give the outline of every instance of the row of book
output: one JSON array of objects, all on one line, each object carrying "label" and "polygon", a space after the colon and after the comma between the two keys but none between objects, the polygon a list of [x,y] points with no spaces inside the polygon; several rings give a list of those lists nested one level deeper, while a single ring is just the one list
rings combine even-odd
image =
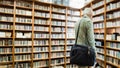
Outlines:
[{"label": "row of book", "polygon": [[79,17],[67,16],[67,20],[73,21],[77,21],[81,18]]},{"label": "row of book", "polygon": [[94,35],[95,39],[104,39],[104,33],[95,33]]},{"label": "row of book", "polygon": [[32,11],[20,9],[16,9],[16,14],[26,15],[30,15],[31,16],[32,15]]},{"label": "row of book", "polygon": [[31,52],[32,50],[32,48],[28,48],[30,47],[26,48],[15,48],[15,53],[27,52]]},{"label": "row of book", "polygon": [[13,17],[9,16],[0,16],[0,21],[2,21],[13,22]]},{"label": "row of book", "polygon": [[16,22],[25,23],[32,23],[32,19],[30,18],[20,17],[16,17]]},{"label": "row of book", "polygon": [[32,33],[31,32],[27,33],[29,32],[25,33],[21,32],[16,32],[16,38],[32,38]]},{"label": "row of book", "polygon": [[16,3],[17,6],[28,7],[28,8],[32,8],[32,3],[25,1],[21,0],[17,0]]},{"label": "row of book", "polygon": [[36,68],[48,66],[49,62],[50,61],[45,60],[47,61],[43,61],[33,62],[33,68]]},{"label": "row of book", "polygon": [[45,5],[35,4],[34,7],[35,9],[44,10],[50,10],[50,6]]},{"label": "row of book", "polygon": [[[14,44],[16,45],[14,46],[32,46],[32,41],[30,40],[15,40]],[[34,40],[34,42],[35,42],[35,41]]]},{"label": "row of book", "polygon": [[106,57],[106,61],[117,65],[120,65],[120,64],[119,60],[111,57]]},{"label": "row of book", "polygon": [[67,44],[69,45],[70,44],[74,44],[75,42],[75,40],[67,40]]},{"label": "row of book", "polygon": [[120,22],[119,24],[120,21],[118,20],[114,21],[109,21],[106,23],[106,27],[115,27],[120,26]]},{"label": "row of book", "polygon": [[72,33],[67,33],[67,38],[75,38],[75,33],[74,33],[70,32]]},{"label": "row of book", "polygon": [[68,10],[68,14],[75,15],[76,15],[80,16],[80,12],[76,10]]},{"label": "row of book", "polygon": [[64,63],[64,59],[55,59],[51,60],[51,65],[54,65]]},{"label": "row of book", "polygon": [[49,34],[41,33],[35,33],[34,36],[34,38],[49,38]]},{"label": "row of book", "polygon": [[95,44],[97,46],[104,46],[104,42],[102,41],[96,41]]},{"label": "row of book", "polygon": [[64,57],[64,52],[61,52],[57,53],[51,53],[51,58],[62,57]]},{"label": "row of book", "polygon": [[65,32],[65,28],[63,27],[52,27],[51,30],[53,32]]},{"label": "row of book", "polygon": [[115,40],[120,41],[120,34],[118,33],[115,33],[111,34],[107,34],[106,36],[106,40]]},{"label": "row of book", "polygon": [[79,68],[78,65],[66,65],[66,68]]},{"label": "row of book", "polygon": [[68,26],[67,31],[67,33],[75,33],[75,29],[73,28],[69,28]]},{"label": "row of book", "polygon": [[61,26],[65,26],[65,22],[61,21],[52,21],[52,25]]},{"label": "row of book", "polygon": [[34,26],[34,30],[37,31],[48,31],[49,29],[49,27],[43,26]]},{"label": "row of book", "polygon": [[120,1],[114,3],[110,3],[108,6],[107,4],[107,11],[118,8],[120,7]]},{"label": "row of book", "polygon": [[70,63],[70,58],[67,57],[66,59],[66,63]]},{"label": "row of book", "polygon": [[[15,29],[18,30],[31,30],[32,32],[32,24],[31,26],[29,25],[15,25]],[[35,27],[34,26],[34,28],[35,28]]]},{"label": "row of book", "polygon": [[48,52],[48,47],[34,47],[33,50],[35,52]]},{"label": "row of book", "polygon": [[48,45],[48,43],[49,45],[48,40],[34,40],[34,45],[43,46]]},{"label": "row of book", "polygon": [[13,13],[13,8],[12,8],[0,7],[0,12],[7,13]]},{"label": "row of book", "polygon": [[70,52],[66,52],[66,56],[69,57],[70,57]]},{"label": "row of book", "polygon": [[100,8],[100,9],[94,11],[93,15],[94,15],[102,13],[101,11],[105,12],[104,11],[104,8]]},{"label": "row of book", "polygon": [[120,43],[108,42],[106,42],[106,46],[112,48],[120,48]]},{"label": "row of book", "polygon": [[75,23],[73,22],[67,22],[67,26],[69,26],[74,27]]},{"label": "row of book", "polygon": [[104,23],[96,23],[98,24],[94,24],[94,28],[104,28]]},{"label": "row of book", "polygon": [[35,12],[35,16],[43,17],[48,18],[50,17],[50,14],[49,13],[41,12]]},{"label": "row of book", "polygon": [[41,53],[37,54],[34,54],[34,59],[47,59],[48,57],[48,53]]},{"label": "row of book", "polygon": [[46,25],[50,23],[46,20],[42,19],[34,19],[34,24],[45,24]]},{"label": "row of book", "polygon": [[104,56],[105,55],[97,54],[97,58],[99,58],[99,59],[104,61]]},{"label": "row of book", "polygon": [[12,40],[0,40],[0,46],[12,46]]},{"label": "row of book", "polygon": [[72,46],[67,46],[66,50],[71,50]]},{"label": "row of book", "polygon": [[104,1],[99,1],[101,2],[98,2],[92,5],[94,6],[91,8],[95,8],[100,6],[104,4]]},{"label": "row of book", "polygon": [[0,62],[7,62],[12,61],[12,55],[3,55],[5,56],[0,56]]},{"label": "row of book", "polygon": [[15,61],[20,61],[31,60],[31,55],[27,54],[29,55],[15,55],[15,59],[14,57]]},{"label": "row of book", "polygon": [[65,34],[53,34],[52,33],[51,38],[65,38]]},{"label": "row of book", "polygon": [[12,48],[0,48],[0,54],[2,54],[7,53],[5,54],[9,53],[12,53]]},{"label": "row of book", "polygon": [[93,22],[104,20],[104,16],[103,15],[99,15],[101,16],[93,17]]},{"label": "row of book", "polygon": [[108,54],[106,55],[110,55],[113,56],[117,58],[120,58],[120,52],[118,51],[113,50],[109,50],[107,49],[106,53]]},{"label": "row of book", "polygon": [[0,4],[2,4],[13,5],[14,3],[14,2],[7,0],[0,0]]},{"label": "row of book", "polygon": [[110,14],[110,13],[106,15],[107,19],[111,19],[120,17],[120,11],[115,11],[117,12],[114,12]]},{"label": "row of book", "polygon": [[0,37],[11,38],[12,37],[12,33],[10,32],[0,32]]},{"label": "row of book", "polygon": [[64,46],[59,46],[55,47],[57,46],[52,46],[51,49],[51,51],[64,51]]},{"label": "row of book", "polygon": [[12,29],[12,25],[8,24],[0,24],[0,29]]},{"label": "row of book", "polygon": [[52,11],[63,13],[66,13],[66,9],[56,7],[52,7]]},{"label": "row of book", "polygon": [[104,53],[104,49],[102,48],[97,48],[97,50],[96,48],[97,52],[105,54]]},{"label": "row of book", "polygon": [[19,62],[15,63],[15,68],[31,68],[31,63],[17,63]]},{"label": "row of book", "polygon": [[65,15],[56,14],[52,14],[52,18],[58,19],[62,19],[65,20]]},{"label": "row of book", "polygon": [[60,45],[65,44],[65,41],[63,40],[52,40],[51,44],[54,45]]},{"label": "row of book", "polygon": [[10,65],[0,65],[0,68],[12,68],[12,64],[8,64]]}]

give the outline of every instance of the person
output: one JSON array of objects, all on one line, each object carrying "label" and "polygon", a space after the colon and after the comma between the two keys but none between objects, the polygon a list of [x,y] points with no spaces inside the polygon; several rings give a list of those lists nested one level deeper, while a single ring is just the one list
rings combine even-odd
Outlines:
[{"label": "person", "polygon": [[[94,34],[93,25],[92,18],[93,12],[91,8],[85,8],[83,12],[83,15],[81,19],[77,21],[77,23],[75,25],[75,35],[77,35],[77,30],[80,22],[79,32],[78,35],[77,44],[88,45],[89,45],[95,49],[96,51],[95,45],[95,41]],[[79,68],[90,68],[92,67],[84,66],[79,66]]]}]

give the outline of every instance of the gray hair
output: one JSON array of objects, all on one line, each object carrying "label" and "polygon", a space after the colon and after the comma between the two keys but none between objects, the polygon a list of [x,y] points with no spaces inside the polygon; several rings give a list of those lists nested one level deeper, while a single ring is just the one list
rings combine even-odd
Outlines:
[{"label": "gray hair", "polygon": [[85,8],[83,12],[83,15],[88,15],[93,14],[93,10],[90,8]]}]

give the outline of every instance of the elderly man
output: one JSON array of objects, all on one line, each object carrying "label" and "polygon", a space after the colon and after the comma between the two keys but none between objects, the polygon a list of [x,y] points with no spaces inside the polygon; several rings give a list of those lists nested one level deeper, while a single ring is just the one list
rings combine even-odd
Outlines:
[{"label": "elderly man", "polygon": [[[96,48],[95,47],[95,43],[94,34],[93,25],[92,18],[93,12],[91,8],[85,8],[83,12],[83,16],[75,25],[75,35],[77,35],[77,31],[79,23],[80,23],[80,26],[78,35],[77,44],[88,45],[92,46],[95,50]],[[79,66],[79,68],[86,68],[90,68],[88,66],[84,66],[84,67],[83,66]]]}]

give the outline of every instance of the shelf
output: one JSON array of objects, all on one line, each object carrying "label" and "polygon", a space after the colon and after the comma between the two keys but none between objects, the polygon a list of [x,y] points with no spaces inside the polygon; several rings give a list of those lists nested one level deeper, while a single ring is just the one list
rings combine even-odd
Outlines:
[{"label": "shelf", "polygon": [[120,48],[116,48],[110,47],[106,47],[106,49],[115,50],[116,51],[120,51]]},{"label": "shelf", "polygon": [[50,11],[49,10],[45,10],[34,8],[35,11],[45,12],[49,13]]},{"label": "shelf", "polygon": [[42,44],[38,45],[34,45],[34,47],[48,47],[50,46],[45,44],[41,45]]},{"label": "shelf", "polygon": [[53,64],[50,65],[53,66],[64,65],[64,61],[63,63]]},{"label": "shelf", "polygon": [[18,47],[22,48],[27,47],[32,47],[32,45],[19,45],[15,44],[14,47]]},{"label": "shelf", "polygon": [[31,52],[15,52],[14,54],[16,55],[27,54],[31,54]]},{"label": "shelf", "polygon": [[116,1],[118,0],[112,0],[106,3],[106,5],[107,5]]},{"label": "shelf", "polygon": [[39,53],[50,53],[47,51],[38,51],[40,52],[33,51],[34,54]]},{"label": "shelf", "polygon": [[0,12],[0,16],[1,14],[5,15],[9,15],[13,16],[15,14],[11,13]]},{"label": "shelf", "polygon": [[103,53],[97,52],[98,54],[105,55]]},{"label": "shelf", "polygon": [[21,6],[16,6],[16,10],[17,8],[21,9],[32,10],[32,8]]},{"label": "shelf", "polygon": [[0,6],[4,7],[2,6],[8,7],[12,7],[13,9],[14,5],[4,4],[0,4]]},{"label": "shelf", "polygon": [[0,23],[9,24],[13,24],[13,22],[3,21],[0,20]]},{"label": "shelf", "polygon": [[55,25],[50,25],[53,27],[65,27],[67,26]]},{"label": "shelf", "polygon": [[46,33],[49,33],[49,31],[43,31],[35,30],[33,31],[37,33],[38,32]]},{"label": "shelf", "polygon": [[80,15],[78,15],[68,14],[68,16],[76,17],[80,17]]},{"label": "shelf", "polygon": [[66,21],[71,22],[75,22],[76,23],[78,21],[68,20]]},{"label": "shelf", "polygon": [[76,28],[73,26],[67,26],[67,28]]},{"label": "shelf", "polygon": [[49,26],[49,24],[33,24],[36,26]]},{"label": "shelf", "polygon": [[0,48],[12,48],[13,46],[6,45],[4,46],[0,46]]},{"label": "shelf", "polygon": [[120,7],[119,8],[115,8],[110,10],[107,10],[106,13],[112,12],[115,11],[119,11]]},{"label": "shelf", "polygon": [[30,19],[30,16],[32,20],[32,14],[30,15],[28,15],[16,14],[16,18],[17,16],[20,17],[29,17]]},{"label": "shelf", "polygon": [[12,37],[10,38],[4,37],[0,37],[0,39],[14,39]]},{"label": "shelf", "polygon": [[64,46],[66,44],[51,44],[51,46]]},{"label": "shelf", "polygon": [[3,62],[0,62],[0,65],[11,64],[12,64],[12,61],[7,61]]},{"label": "shelf", "polygon": [[49,17],[45,17],[35,16],[33,17],[37,18],[41,19],[39,18],[44,19],[51,19]]},{"label": "shelf", "polygon": [[15,22],[15,24],[19,24],[26,25],[32,25],[32,23],[28,23],[24,22],[25,23],[21,22]]},{"label": "shelf", "polygon": [[75,40],[75,38],[67,38],[67,40]]},{"label": "shelf", "polygon": [[50,38],[53,40],[65,40],[65,38]]},{"label": "shelf", "polygon": [[49,40],[51,38],[33,38],[36,40]]},{"label": "shelf", "polygon": [[5,53],[0,53],[0,55],[12,55],[12,53],[8,53],[4,52]]},{"label": "shelf", "polygon": [[114,57],[116,56],[107,55],[106,56],[114,58],[120,60],[120,58]]},{"label": "shelf", "polygon": [[64,56],[60,57],[51,57],[51,59],[54,59],[65,58]]},{"label": "shelf", "polygon": [[98,61],[100,61],[104,62],[104,60],[97,58]]},{"label": "shelf", "polygon": [[95,46],[99,48],[104,48],[104,46]]},{"label": "shelf", "polygon": [[116,67],[119,68],[120,68],[120,66],[116,64],[111,63],[113,62],[106,61],[106,63]]},{"label": "shelf", "polygon": [[67,21],[64,19],[52,18],[52,20],[61,21]]},{"label": "shelf", "polygon": [[104,12],[101,12],[101,13],[93,15],[93,17],[94,17],[104,14]]},{"label": "shelf", "polygon": [[94,28],[94,30],[103,30],[105,28]]},{"label": "shelf", "polygon": [[15,40],[32,40],[32,38],[15,38]]},{"label": "shelf", "polygon": [[32,32],[32,30],[16,30],[14,31],[23,32]]},{"label": "shelf", "polygon": [[31,58],[30,60],[16,60],[13,62],[31,62]]},{"label": "shelf", "polygon": [[52,11],[52,13],[59,14],[66,15],[66,13],[59,12],[55,11]]},{"label": "shelf", "polygon": [[108,42],[120,42],[120,41],[114,40],[105,40]]},{"label": "shelf", "polygon": [[38,61],[43,60],[41,61],[48,60],[48,58],[47,58],[35,59],[34,57],[33,61]]},{"label": "shelf", "polygon": [[1,29],[0,27],[0,31],[14,31],[11,29]]},{"label": "shelf", "polygon": [[107,19],[106,21],[111,21],[120,19],[120,17],[116,17],[118,18]]},{"label": "shelf", "polygon": [[93,23],[105,22],[103,21],[105,20],[102,20],[98,21],[94,21]]},{"label": "shelf", "polygon": [[105,6],[103,5],[105,4],[101,5],[97,7],[93,8],[93,10],[96,10],[101,8]]},{"label": "shelf", "polygon": [[62,50],[57,50],[55,51],[51,50],[52,54],[54,52],[65,52]]},{"label": "shelf", "polygon": [[94,39],[97,40],[104,41],[104,39]]},{"label": "shelf", "polygon": [[56,34],[60,33],[65,34],[67,32],[57,32],[55,31],[53,32],[54,31],[50,32],[55,34],[58,33]]}]

